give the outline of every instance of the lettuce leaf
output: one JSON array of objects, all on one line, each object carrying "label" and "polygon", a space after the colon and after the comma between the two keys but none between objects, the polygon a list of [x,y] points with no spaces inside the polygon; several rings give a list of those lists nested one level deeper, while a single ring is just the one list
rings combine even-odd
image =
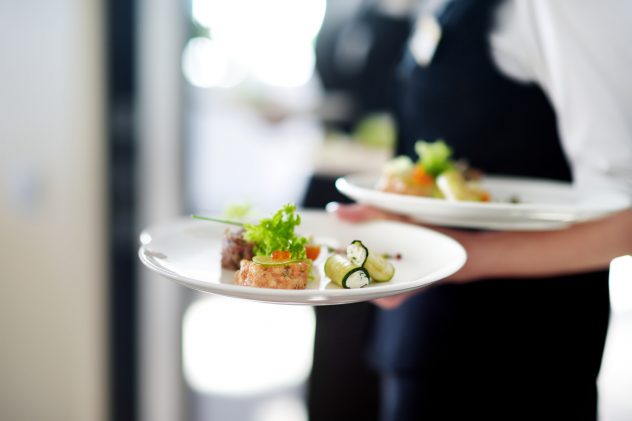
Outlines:
[{"label": "lettuce leaf", "polygon": [[432,143],[424,141],[417,141],[415,144],[415,150],[419,157],[419,163],[424,166],[425,171],[434,177],[436,177],[443,172],[453,168],[453,164],[451,160],[452,151],[443,140],[438,140]]},{"label": "lettuce leaf", "polygon": [[302,222],[300,216],[296,211],[296,206],[292,204],[286,204],[270,218],[262,218],[258,224],[244,224],[245,231],[243,236],[245,240],[254,243],[254,251],[255,255],[269,256],[275,251],[290,251],[292,259],[306,259],[305,246],[308,242],[307,238],[295,235],[294,229]]}]

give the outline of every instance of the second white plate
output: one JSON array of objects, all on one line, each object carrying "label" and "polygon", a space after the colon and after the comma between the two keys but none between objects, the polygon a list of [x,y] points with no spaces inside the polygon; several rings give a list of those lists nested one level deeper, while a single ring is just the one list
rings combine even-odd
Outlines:
[{"label": "second white plate", "polygon": [[[482,187],[490,191],[494,201],[484,203],[455,201],[390,193],[379,191],[374,188],[378,178],[377,174],[354,174],[337,179],[336,187],[342,193],[360,203],[365,203],[386,210],[410,216],[425,223],[447,226],[468,228],[502,230],[550,230],[563,228],[571,224],[598,218],[629,207],[629,199],[621,195],[610,193],[599,194],[584,198],[579,198],[571,184],[556,181],[511,177],[489,176],[482,181]],[[520,202],[516,203],[509,202],[515,198]]]}]

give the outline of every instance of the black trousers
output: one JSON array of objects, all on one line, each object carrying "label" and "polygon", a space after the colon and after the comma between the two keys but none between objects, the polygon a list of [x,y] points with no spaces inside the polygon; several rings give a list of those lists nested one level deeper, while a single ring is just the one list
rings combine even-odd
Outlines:
[{"label": "black trousers", "polygon": [[413,298],[394,311],[377,311],[370,354],[371,365],[381,376],[380,421],[476,419],[495,420],[595,420],[597,416],[597,381],[609,319],[609,301],[607,273],[602,272],[578,276],[536,280],[501,280],[433,287]]}]

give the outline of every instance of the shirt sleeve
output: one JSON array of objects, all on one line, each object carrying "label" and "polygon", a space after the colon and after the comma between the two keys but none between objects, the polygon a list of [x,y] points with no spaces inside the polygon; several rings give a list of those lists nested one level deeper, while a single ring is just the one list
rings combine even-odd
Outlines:
[{"label": "shirt sleeve", "polygon": [[498,10],[496,26],[490,37],[492,52],[495,62],[502,72],[515,79],[540,85],[551,102],[556,113],[560,138],[572,170],[574,184],[580,193],[586,195],[607,192],[620,192],[632,200],[632,82],[629,76],[632,66],[632,50],[628,44],[632,37],[632,2],[613,0],[509,0]]}]

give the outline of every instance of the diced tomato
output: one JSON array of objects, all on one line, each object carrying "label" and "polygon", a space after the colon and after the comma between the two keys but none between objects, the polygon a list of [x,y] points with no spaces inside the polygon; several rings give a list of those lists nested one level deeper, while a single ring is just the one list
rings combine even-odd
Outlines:
[{"label": "diced tomato", "polygon": [[427,173],[423,165],[416,165],[412,173],[412,178],[414,182],[420,185],[431,185],[434,181],[433,176]]},{"label": "diced tomato", "polygon": [[320,253],[320,246],[318,245],[309,244],[305,246],[306,256],[308,259],[315,260],[317,259]]},{"label": "diced tomato", "polygon": [[291,258],[291,252],[287,250],[275,250],[277,251],[273,251],[271,255],[272,259],[277,261],[288,260]]}]

